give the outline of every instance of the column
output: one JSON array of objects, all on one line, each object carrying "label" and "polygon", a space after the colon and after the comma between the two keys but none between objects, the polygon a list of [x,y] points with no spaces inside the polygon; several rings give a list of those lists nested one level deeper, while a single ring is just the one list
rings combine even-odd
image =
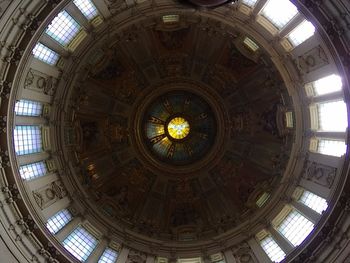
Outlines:
[{"label": "column", "polygon": [[237,262],[233,255],[232,250],[226,250],[225,252],[224,250],[224,255],[226,263],[237,263]]},{"label": "column", "polygon": [[46,34],[42,34],[40,41],[41,43],[57,53],[62,57],[67,57],[69,54],[69,52],[59,43],[51,37]]},{"label": "column", "polygon": [[87,30],[85,31],[90,31],[93,29],[92,26],[87,19],[81,12],[77,6],[72,2],[70,2],[66,7],[65,9],[78,23],[79,24]]},{"label": "column", "polygon": [[255,238],[250,238],[252,239],[248,240],[248,243],[254,254],[259,261],[259,262],[264,263],[270,263],[271,261],[267,254],[265,252],[260,245],[256,240]]},{"label": "column", "polygon": [[116,263],[126,263],[128,257],[129,249],[125,247],[124,246],[121,250]]},{"label": "column", "polygon": [[44,118],[39,117],[21,116],[17,116],[16,115],[15,120],[16,125],[43,125],[47,123],[47,120]]},{"label": "column", "polygon": [[299,202],[295,201],[293,201],[292,204],[298,211],[315,224],[319,219],[320,218],[320,214],[318,214],[318,213],[307,206]]},{"label": "column", "polygon": [[304,19],[303,14],[302,16],[299,12],[284,28],[280,31],[279,36],[280,39],[287,36],[290,32],[294,30],[296,26],[298,26]]},{"label": "column", "polygon": [[341,100],[343,97],[343,91],[337,91],[339,92],[330,93],[320,96],[312,98],[313,103],[324,102],[335,100]]},{"label": "column", "polygon": [[318,131],[314,133],[316,137],[325,138],[329,138],[341,140],[345,140],[346,136],[345,132],[328,132]]},{"label": "column", "polygon": [[24,155],[17,156],[17,160],[19,165],[29,164],[32,163],[48,159],[50,157],[48,153],[46,152],[41,152],[39,153]]},{"label": "column", "polygon": [[56,234],[56,238],[61,242],[63,242],[66,237],[76,228],[81,224],[81,219],[80,217],[76,217],[71,221],[62,229]]},{"label": "column", "polygon": [[86,262],[89,263],[94,263],[98,262],[99,259],[103,253],[106,248],[108,244],[107,240],[106,239],[102,239],[97,246],[93,251],[88,258]]},{"label": "column", "polygon": [[111,15],[111,14],[108,7],[104,1],[97,0],[93,0],[93,2],[96,7],[101,15],[106,19],[110,17]]},{"label": "column", "polygon": [[290,242],[283,236],[271,226],[269,229],[268,229],[271,234],[273,238],[276,242],[286,254],[290,253],[294,248]]},{"label": "column", "polygon": [[252,15],[255,16],[260,12],[267,2],[269,0],[260,0],[260,2],[259,0],[254,8],[253,13]]}]

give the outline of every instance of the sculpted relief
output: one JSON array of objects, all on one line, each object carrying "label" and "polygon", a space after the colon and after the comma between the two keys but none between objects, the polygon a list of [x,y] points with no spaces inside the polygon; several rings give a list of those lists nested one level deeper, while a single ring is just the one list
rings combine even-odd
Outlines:
[{"label": "sculpted relief", "polygon": [[27,89],[33,90],[34,91],[43,93],[47,95],[53,96],[55,92],[58,80],[53,77],[39,71],[33,69],[29,69],[27,76],[25,80],[24,87]]},{"label": "sculpted relief", "polygon": [[57,201],[67,196],[67,193],[64,186],[63,185],[60,181],[55,181],[45,186],[35,190],[32,193],[35,200],[38,206],[42,209],[43,209],[51,205]]},{"label": "sculpted relief", "polygon": [[336,174],[337,170],[336,168],[310,161],[306,161],[304,165],[304,167],[302,177],[303,178],[307,180],[311,181],[319,185],[323,186],[327,188],[331,188],[335,179]]},{"label": "sculpted relief", "polygon": [[325,52],[321,46],[318,46],[306,52],[302,55],[301,54],[295,62],[298,68],[305,74],[316,70],[328,64],[329,64],[329,62],[327,56]]}]

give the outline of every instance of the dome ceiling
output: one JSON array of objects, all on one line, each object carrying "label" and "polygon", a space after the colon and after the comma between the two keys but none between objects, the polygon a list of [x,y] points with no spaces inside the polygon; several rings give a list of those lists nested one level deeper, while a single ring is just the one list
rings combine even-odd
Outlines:
[{"label": "dome ceiling", "polygon": [[[98,262],[114,253],[114,259],[121,263],[184,262],[265,262],[282,260],[288,262],[333,262],[348,258],[345,230],[348,221],[344,212],[348,194],[347,107],[349,84],[345,67],[347,33],[340,34],[344,25],[329,18],[347,19],[339,14],[344,1],[326,5],[285,0],[297,12],[284,27],[267,10],[283,1],[245,0],[223,6],[221,0],[209,1],[215,8],[193,7],[208,1],[193,0],[191,5],[182,5],[183,1],[137,1],[93,0],[89,14],[77,6],[91,1],[68,1],[29,2],[19,0],[10,4],[3,16],[14,18],[1,25],[4,38],[2,90],[3,137],[2,144],[2,230],[6,247],[22,262],[30,260],[60,262],[71,262],[85,258],[89,262]],[[60,22],[59,16],[77,22],[70,26]],[[336,132],[333,125],[334,108],[338,113]],[[316,31],[311,35],[304,35],[305,26]],[[331,249],[330,244],[341,242],[341,249]],[[57,30],[47,31],[51,24],[57,24]],[[161,143],[166,137],[168,144]]]},{"label": "dome ceiling", "polygon": [[[238,32],[227,34],[220,34],[220,23],[210,20],[203,24],[199,21],[191,22],[184,17],[182,21],[168,25],[161,22],[142,27],[136,24],[124,30],[120,39],[112,39],[95,45],[94,52],[85,68],[88,72],[76,84],[70,100],[75,111],[73,124],[76,139],[66,145],[77,158],[77,178],[89,199],[89,205],[100,212],[101,216],[112,226],[123,226],[133,231],[163,240],[196,240],[205,239],[234,228],[243,223],[264,205],[269,196],[273,195],[281,179],[290,153],[293,136],[293,131],[285,128],[285,111],[293,108],[282,80],[263,50],[253,52],[242,44],[242,34]],[[169,127],[172,121],[178,122],[177,118],[182,118],[190,125],[184,138],[171,138]],[[154,139],[156,134],[169,138],[169,145],[165,146]],[[162,124],[165,132],[159,132],[158,124]]]}]

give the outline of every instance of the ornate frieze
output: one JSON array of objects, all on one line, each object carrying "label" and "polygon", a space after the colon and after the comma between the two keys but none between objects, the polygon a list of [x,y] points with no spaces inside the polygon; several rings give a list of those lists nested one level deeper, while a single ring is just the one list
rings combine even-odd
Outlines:
[{"label": "ornate frieze", "polygon": [[297,60],[295,62],[298,67],[303,74],[306,74],[316,70],[330,63],[327,56],[321,45],[319,45],[299,56]]},{"label": "ornate frieze", "polygon": [[57,79],[44,73],[34,69],[30,68],[25,79],[24,87],[25,89],[29,89],[33,91],[43,93],[47,95],[53,96],[55,93],[58,81]]},{"label": "ornate frieze", "polygon": [[51,183],[33,191],[32,194],[38,206],[42,209],[43,209],[49,206],[59,200],[67,196],[68,193],[67,193],[65,188],[61,182],[60,181],[56,181]]},{"label": "ornate frieze", "polygon": [[319,185],[323,186],[327,188],[331,188],[333,184],[336,175],[337,169],[337,168],[332,167],[317,163],[312,161],[306,160],[304,166],[303,172],[302,174],[302,178],[313,182]]}]

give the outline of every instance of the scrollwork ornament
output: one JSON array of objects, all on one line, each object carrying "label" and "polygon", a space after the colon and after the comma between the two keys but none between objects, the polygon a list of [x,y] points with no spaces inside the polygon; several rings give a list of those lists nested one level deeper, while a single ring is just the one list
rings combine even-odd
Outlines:
[{"label": "scrollwork ornament", "polygon": [[5,80],[1,80],[0,83],[0,95],[2,99],[7,99],[9,98],[10,90],[11,92],[11,87],[12,83]]}]

